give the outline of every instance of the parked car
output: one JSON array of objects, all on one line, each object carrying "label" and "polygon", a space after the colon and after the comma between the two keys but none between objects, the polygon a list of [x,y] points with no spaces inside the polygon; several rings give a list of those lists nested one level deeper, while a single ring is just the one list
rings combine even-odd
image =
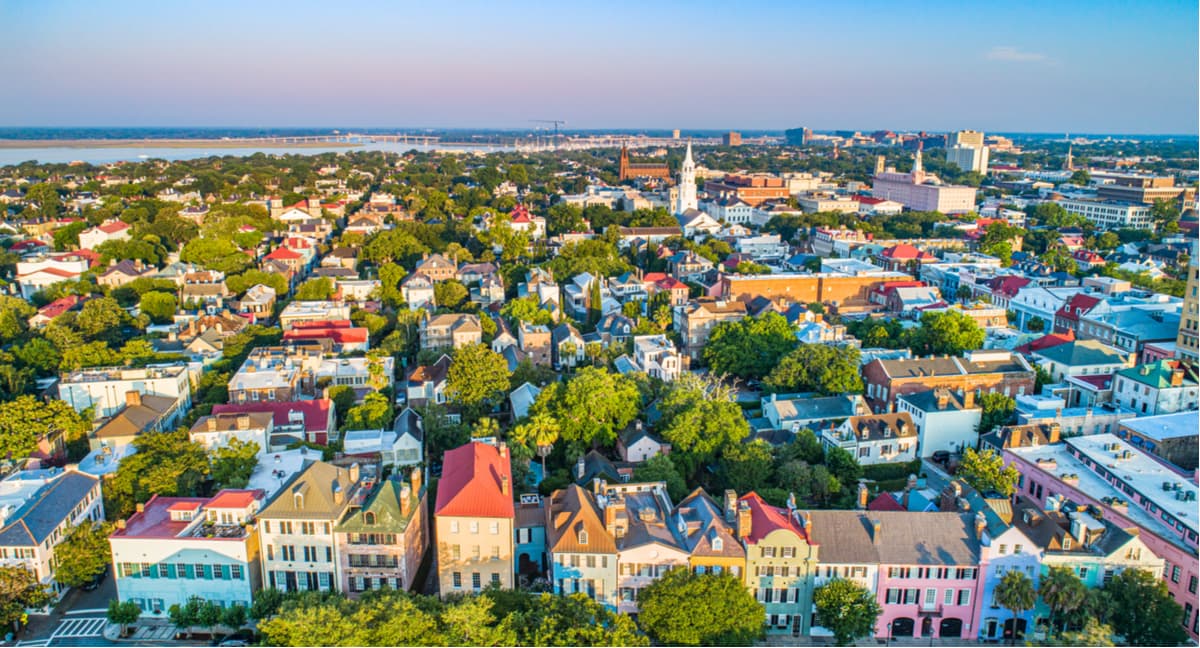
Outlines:
[{"label": "parked car", "polygon": [[243,648],[252,645],[255,639],[254,632],[249,629],[241,629],[234,633],[219,639],[214,645],[226,648]]},{"label": "parked car", "polygon": [[97,589],[102,584],[108,573],[108,567],[105,566],[104,570],[97,575],[93,580],[81,586],[81,589],[85,591],[92,591]]}]

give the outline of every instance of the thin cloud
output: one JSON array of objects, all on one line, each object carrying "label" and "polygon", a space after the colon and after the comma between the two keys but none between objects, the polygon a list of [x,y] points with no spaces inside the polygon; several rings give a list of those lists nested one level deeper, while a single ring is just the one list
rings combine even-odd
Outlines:
[{"label": "thin cloud", "polygon": [[1040,53],[1023,51],[1016,47],[1010,46],[994,46],[986,55],[987,60],[1013,62],[1041,62],[1049,60],[1044,54]]}]

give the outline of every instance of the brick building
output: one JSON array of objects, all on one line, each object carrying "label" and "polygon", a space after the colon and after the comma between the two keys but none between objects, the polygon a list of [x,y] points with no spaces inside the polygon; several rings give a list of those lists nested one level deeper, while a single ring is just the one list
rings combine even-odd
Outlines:
[{"label": "brick building", "polygon": [[890,411],[894,406],[898,395],[915,393],[939,388],[976,392],[998,392],[1013,397],[1034,392],[1035,371],[1023,356],[1006,351],[989,351],[966,352],[962,358],[949,356],[871,361],[862,369],[868,404],[877,412]]},{"label": "brick building", "polygon": [[709,181],[705,183],[705,191],[711,196],[715,196],[719,198],[736,198],[753,207],[769,200],[786,200],[790,195],[788,187],[783,179],[769,174],[757,174],[745,175],[729,174],[718,180]]}]

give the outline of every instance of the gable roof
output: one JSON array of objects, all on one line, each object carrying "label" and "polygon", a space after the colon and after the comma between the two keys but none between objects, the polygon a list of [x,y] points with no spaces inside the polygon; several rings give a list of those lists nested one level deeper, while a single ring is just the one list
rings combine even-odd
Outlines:
[{"label": "gable roof", "polygon": [[290,416],[294,411],[303,417],[305,431],[309,433],[328,432],[327,426],[332,410],[332,401],[325,399],[315,399],[298,401],[267,401],[239,404],[215,404],[212,409],[212,414],[237,413],[270,412],[273,416],[273,422],[276,427],[290,425]]},{"label": "gable roof", "polygon": [[[552,552],[587,553],[617,553],[616,541],[605,528],[601,516],[601,512],[592,494],[576,484],[569,484],[566,488],[553,492],[546,510],[547,518],[546,525],[547,549]],[[586,533],[587,544],[580,544],[579,539],[580,530]]]},{"label": "gable roof", "polygon": [[70,515],[72,511],[97,484],[99,478],[72,470],[66,472],[41,488],[8,518],[8,523],[0,531],[0,546],[35,546],[40,544]]},{"label": "gable roof", "polygon": [[1056,363],[1072,367],[1083,366],[1117,364],[1124,364],[1126,360],[1126,355],[1118,350],[1095,340],[1078,340],[1057,345],[1034,352],[1034,355]]},{"label": "gable roof", "polygon": [[748,505],[751,516],[750,532],[745,538],[746,544],[756,544],[773,531],[780,530],[786,530],[811,544],[810,539],[805,534],[798,522],[784,509],[770,505],[753,491],[739,498],[739,505],[744,502]]},{"label": "gable roof", "polygon": [[512,493],[512,482],[511,467],[506,447],[502,455],[500,449],[485,443],[474,441],[446,452],[444,456],[442,477],[439,483],[435,514],[440,516],[514,518],[515,510],[511,495],[502,492],[502,482],[507,479],[509,492]]},{"label": "gable roof", "polygon": [[277,492],[273,500],[258,513],[259,518],[282,519],[301,518],[338,519],[353,499],[353,491],[359,486],[350,480],[350,471],[322,461],[310,461]]}]

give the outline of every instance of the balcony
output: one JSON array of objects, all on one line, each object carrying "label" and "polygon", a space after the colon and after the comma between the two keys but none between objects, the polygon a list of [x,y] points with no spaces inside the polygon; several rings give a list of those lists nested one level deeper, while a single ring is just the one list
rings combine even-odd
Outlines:
[{"label": "balcony", "polygon": [[918,616],[923,617],[940,617],[943,613],[943,605],[939,604],[931,606],[922,604],[918,609]]}]

